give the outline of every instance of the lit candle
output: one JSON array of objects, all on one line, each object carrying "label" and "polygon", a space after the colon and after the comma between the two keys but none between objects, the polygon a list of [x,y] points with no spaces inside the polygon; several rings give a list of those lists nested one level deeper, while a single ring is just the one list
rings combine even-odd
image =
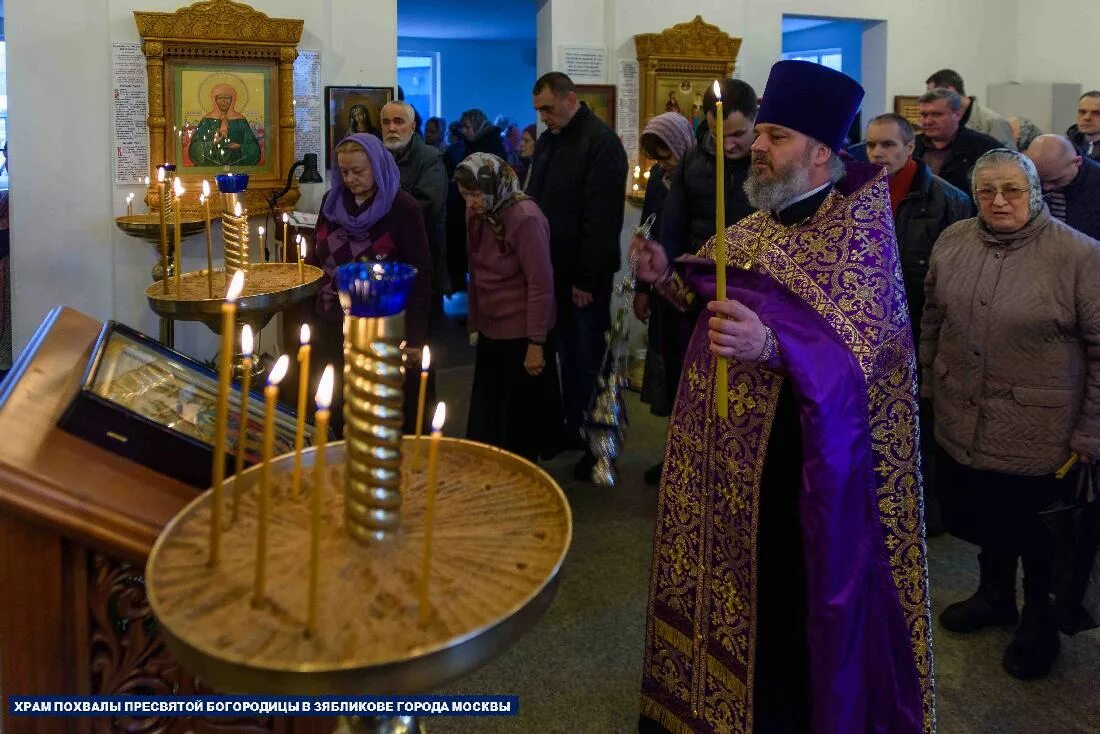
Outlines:
[{"label": "lit candle", "polygon": [[298,264],[298,268],[301,282],[304,283],[304,260],[306,253],[306,246],[304,238],[299,234],[297,236]]},{"label": "lit candle", "polygon": [[287,245],[288,231],[289,217],[287,213],[283,213],[282,217],[283,227],[283,235],[281,255],[280,262],[286,262]]},{"label": "lit candle", "polygon": [[307,407],[306,396],[309,381],[310,359],[310,328],[308,324],[303,324],[300,329],[300,346],[297,356],[297,360],[299,364],[299,385],[297,407],[297,422],[295,438],[295,455],[292,479],[292,495],[295,499],[299,496],[301,479],[301,454],[304,442],[304,431]]},{"label": "lit candle", "polygon": [[334,380],[334,367],[327,364],[321,377],[316,395],[315,434],[315,458],[312,503],[309,588],[308,593],[307,636],[316,637],[317,603],[319,580],[319,553],[321,525],[322,495],[324,488],[325,458],[329,418],[329,409],[333,392]]},{"label": "lit candle", "polygon": [[157,178],[161,204],[159,208],[160,212],[161,256],[163,290],[164,294],[168,294],[168,257],[167,234],[167,222],[165,218],[165,208],[164,204],[167,200],[168,193],[167,191],[166,172],[163,167],[158,167]]},{"label": "lit candle", "polygon": [[422,351],[422,369],[420,377],[416,419],[414,427],[415,433],[413,463],[413,469],[419,468],[420,452],[420,439],[422,435],[427,391],[429,370],[431,360],[430,349],[426,344]]},{"label": "lit candle", "polygon": [[424,519],[424,540],[423,561],[420,594],[420,625],[426,624],[428,617],[428,596],[432,532],[438,461],[439,445],[446,414],[445,403],[440,402],[437,406],[432,423],[431,443],[429,448],[425,514]]},{"label": "lit candle", "polygon": [[176,177],[173,182],[175,198],[174,209],[175,241],[175,248],[174,257],[175,269],[174,278],[176,291],[178,297],[180,290],[180,280],[182,268],[181,263],[182,242],[181,231],[182,202],[181,198],[184,190],[181,179]]},{"label": "lit candle", "polygon": [[208,283],[208,297],[213,298],[213,278],[212,247],[210,213],[210,187],[208,181],[204,179],[202,182],[202,193],[200,197],[200,203],[204,204],[205,208],[205,224],[206,244]]},{"label": "lit candle", "polygon": [[258,226],[258,231],[260,251],[260,261],[263,262],[267,260],[265,228],[262,226]]},{"label": "lit candle", "polygon": [[212,512],[210,536],[210,565],[217,565],[220,559],[220,542],[222,507],[222,486],[225,476],[226,440],[228,413],[228,396],[231,379],[231,361],[235,331],[236,301],[244,287],[244,272],[238,272],[233,278],[227,290],[225,301],[222,305],[221,346],[219,357],[219,389],[215,423],[215,436],[213,444],[212,487]]},{"label": "lit candle", "polygon": [[[727,262],[725,236],[725,213],[724,138],[723,129],[724,115],[720,83],[715,81],[713,87],[716,98],[716,121],[714,134],[716,151],[716,205],[715,220],[716,236],[715,251],[716,273],[716,301],[726,301],[726,268]],[[716,375],[716,401],[717,415],[722,418],[728,418],[728,360],[721,356],[717,358]]]},{"label": "lit candle", "polygon": [[279,384],[287,372],[289,361],[287,355],[281,355],[270,371],[264,391],[265,408],[261,463],[255,569],[254,592],[252,602],[253,607],[261,606],[266,592],[266,556],[267,532],[270,497],[270,462],[273,453],[275,412]]},{"label": "lit candle", "polygon": [[242,362],[243,374],[240,398],[240,412],[237,448],[235,462],[234,496],[232,506],[232,519],[235,523],[238,519],[240,498],[242,490],[241,483],[241,476],[243,469],[246,446],[247,429],[249,417],[248,407],[252,373],[253,336],[251,327],[247,324],[242,327],[241,334],[241,345],[244,358]]},{"label": "lit candle", "polygon": [[133,216],[133,204],[132,204],[134,197],[134,193],[129,193],[126,198],[127,210],[127,216],[129,217]]}]

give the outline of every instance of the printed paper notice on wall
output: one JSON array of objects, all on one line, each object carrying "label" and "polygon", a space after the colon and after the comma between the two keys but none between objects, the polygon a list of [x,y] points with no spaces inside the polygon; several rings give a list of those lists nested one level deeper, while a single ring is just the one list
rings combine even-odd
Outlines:
[{"label": "printed paper notice on wall", "polygon": [[639,66],[636,60],[619,60],[619,71],[616,122],[625,149],[632,165],[637,162],[639,143],[639,101],[638,80]]},{"label": "printed paper notice on wall", "polygon": [[296,127],[295,132],[295,159],[301,159],[305,153],[313,153],[318,156],[320,172],[324,172],[325,168],[323,157],[324,133],[323,102],[321,80],[321,60],[319,51],[300,49],[294,65],[294,107]]},{"label": "printed paper notice on wall", "polygon": [[146,60],[139,43],[118,43],[112,43],[114,174],[114,183],[121,185],[137,185],[149,174],[149,151],[147,119],[148,114]]},{"label": "printed paper notice on wall", "polygon": [[589,46],[564,46],[559,46],[559,69],[566,74],[576,83],[596,83],[603,84],[607,82],[606,60],[607,52],[605,47]]}]

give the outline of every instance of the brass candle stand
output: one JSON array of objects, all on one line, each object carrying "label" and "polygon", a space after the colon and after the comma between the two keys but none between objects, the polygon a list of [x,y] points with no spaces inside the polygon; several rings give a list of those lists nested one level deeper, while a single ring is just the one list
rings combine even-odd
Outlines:
[{"label": "brass candle stand", "polygon": [[[245,290],[237,305],[237,323],[250,325],[256,335],[277,314],[314,295],[319,288],[323,272],[317,267],[306,265],[299,269],[297,264],[251,262],[249,240],[248,213],[243,204],[249,176],[241,174],[222,174],[215,177],[223,197],[224,211],[222,218],[225,267],[209,273],[206,269],[181,274],[178,291],[174,283],[156,282],[146,289],[146,296],[153,311],[163,318],[203,322],[215,333],[221,333],[221,306],[227,283],[238,270],[246,270]],[[239,332],[234,337],[234,377],[239,380],[243,375],[245,355],[241,349]],[[252,367],[254,376],[260,374],[263,368],[261,360],[255,360]]]}]

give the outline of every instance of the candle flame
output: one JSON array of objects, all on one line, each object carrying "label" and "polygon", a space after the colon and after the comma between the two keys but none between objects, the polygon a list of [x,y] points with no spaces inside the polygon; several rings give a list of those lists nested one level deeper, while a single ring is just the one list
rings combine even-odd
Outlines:
[{"label": "candle flame", "polygon": [[258,229],[258,233],[261,237],[263,236],[265,232],[265,228],[263,226],[259,226]]},{"label": "candle flame", "polygon": [[158,167],[157,180],[159,182],[164,182],[165,178],[165,171],[162,167]]},{"label": "candle flame", "polygon": [[204,179],[202,182],[202,193],[204,197],[209,198],[210,194],[210,186],[208,181]]},{"label": "candle flame", "polygon": [[148,187],[150,182],[150,177],[145,175],[144,180],[144,184],[147,188]]},{"label": "candle flame", "polygon": [[300,331],[300,343],[303,345],[308,345],[310,342],[311,333],[310,329],[309,324],[302,324]]},{"label": "candle flame", "polygon": [[429,346],[425,345],[422,351],[422,370],[426,372],[430,368],[431,357],[430,350]]},{"label": "candle flame", "polygon": [[721,92],[721,88],[719,83],[716,79],[713,84],[713,89],[716,99],[720,101],[722,98]]},{"label": "candle flame", "polygon": [[200,204],[205,204],[206,200],[206,196],[200,194],[199,201]]},{"label": "candle flame", "polygon": [[444,402],[439,402],[437,405],[432,422],[432,431],[435,432],[441,431],[446,419],[446,406]]},{"label": "candle flame", "polygon": [[316,400],[317,410],[327,410],[331,404],[334,385],[334,368],[331,364],[326,366],[321,377],[316,394]]},{"label": "candle flame", "polygon": [[268,386],[277,386],[285,376],[288,370],[289,362],[288,356],[284,354],[279,357],[270,371],[267,381]]},{"label": "candle flame", "polygon": [[632,188],[632,190],[636,192],[640,190],[640,186],[638,184],[634,184]]},{"label": "candle flame", "polygon": [[306,253],[306,244],[304,239],[299,239],[299,255],[300,259],[304,260]]},{"label": "candle flame", "polygon": [[225,300],[230,303],[234,303],[242,292],[244,287],[245,275],[243,270],[238,270],[232,278],[227,290]]},{"label": "candle flame", "polygon": [[241,203],[238,201],[235,206],[234,211],[234,216],[238,217],[242,216],[242,210]]},{"label": "candle flame", "polygon": [[131,203],[134,198],[134,194],[130,192],[127,196],[127,203]]},{"label": "candle flame", "polygon": [[289,222],[289,217],[287,213],[283,213],[282,217],[282,221],[284,224]]},{"label": "candle flame", "polygon": [[185,190],[183,186],[182,182],[180,178],[175,178],[173,181],[174,192],[177,198],[181,196]]},{"label": "candle flame", "polygon": [[242,351],[245,356],[250,358],[252,356],[254,349],[252,327],[246,323],[242,328],[241,333],[241,339]]}]

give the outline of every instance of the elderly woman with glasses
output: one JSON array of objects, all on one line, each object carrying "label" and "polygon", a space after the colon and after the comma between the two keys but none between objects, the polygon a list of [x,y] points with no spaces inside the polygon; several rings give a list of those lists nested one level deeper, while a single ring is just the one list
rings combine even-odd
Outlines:
[{"label": "elderly woman with glasses", "polygon": [[[1040,678],[1049,672],[1060,650],[1058,630],[1051,605],[1053,542],[1038,513],[1073,490],[1077,471],[1060,481],[1055,472],[1076,454],[1081,467],[1100,457],[1100,243],[1051,218],[1034,165],[1025,155],[997,148],[979,157],[971,174],[972,192],[979,208],[979,217],[955,223],[940,236],[934,249],[927,278],[920,350],[924,393],[933,400],[945,524],[950,533],[979,546],[980,585],[969,599],[948,606],[939,618],[944,629],[963,634],[991,626],[1018,626],[1002,660],[1006,671],[1019,679]],[[1018,614],[1015,583],[1018,557],[1024,569],[1024,606]]]}]

